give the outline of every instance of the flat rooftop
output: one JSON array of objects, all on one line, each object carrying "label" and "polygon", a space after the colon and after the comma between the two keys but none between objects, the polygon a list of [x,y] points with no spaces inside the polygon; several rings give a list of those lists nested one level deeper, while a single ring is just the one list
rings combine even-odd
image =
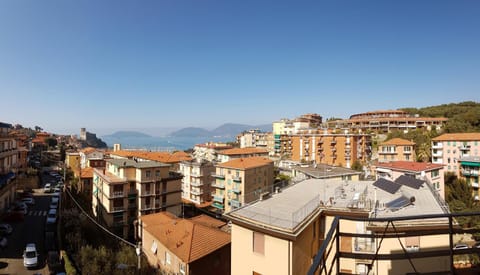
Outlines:
[{"label": "flat rooftop", "polygon": [[[375,181],[354,181],[346,182],[338,180],[310,179],[295,184],[268,198],[251,203],[226,214],[229,217],[277,230],[294,233],[305,220],[317,211],[333,210],[347,213],[356,212],[368,213],[372,217],[396,217],[447,213],[440,199],[433,193],[431,188],[425,182],[415,188],[410,186],[398,184],[394,191],[374,186]],[[378,202],[375,215],[374,208],[376,199]]]},{"label": "flat rooftop", "polygon": [[291,169],[299,171],[311,177],[319,179],[326,178],[338,177],[350,175],[359,175],[362,173],[351,169],[337,166],[333,166],[325,164],[319,164],[315,165],[300,165],[292,166]]},{"label": "flat rooftop", "polygon": [[153,168],[164,167],[168,167],[171,165],[159,162],[153,161],[137,161],[130,159],[123,159],[118,158],[120,159],[108,159],[107,162],[119,167],[133,167],[142,169],[143,168]]}]

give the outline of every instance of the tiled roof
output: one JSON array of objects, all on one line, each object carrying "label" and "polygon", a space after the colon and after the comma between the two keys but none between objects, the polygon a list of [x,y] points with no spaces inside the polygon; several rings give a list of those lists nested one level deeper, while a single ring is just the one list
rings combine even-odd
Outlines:
[{"label": "tiled roof", "polygon": [[480,140],[480,133],[476,132],[477,133],[450,133],[444,134],[432,139],[432,141],[469,141]]},{"label": "tiled roof", "polygon": [[217,167],[233,168],[238,169],[244,170],[252,168],[259,167],[272,164],[274,162],[273,161],[266,157],[250,157],[248,158],[240,158],[217,164]]},{"label": "tiled roof", "polygon": [[191,218],[190,220],[196,223],[206,226],[214,228],[219,228],[226,225],[226,222],[216,219],[206,215],[202,214],[203,215],[196,216]]},{"label": "tiled roof", "polygon": [[412,171],[416,172],[427,171],[441,168],[444,166],[441,164],[437,164],[422,162],[400,161],[391,161],[393,162],[379,163],[375,166],[379,167],[397,170]]},{"label": "tiled roof", "polygon": [[196,144],[195,147],[198,147],[207,148],[219,150],[228,149],[232,148],[232,146],[224,143],[213,143],[209,142],[211,143],[200,144]]},{"label": "tiled roof", "polygon": [[159,242],[184,262],[190,263],[203,257],[231,243],[231,235],[213,227],[207,226],[192,219],[183,219],[177,218],[170,214],[163,212],[154,214],[141,216],[141,218],[144,230],[148,232]]},{"label": "tiled roof", "polygon": [[178,163],[185,160],[191,160],[192,158],[186,153],[182,151],[178,151],[173,153],[165,152],[156,152],[140,151],[136,151],[118,150],[120,151],[110,152],[110,155],[118,156],[122,157],[131,158],[135,157],[138,158],[166,163]]},{"label": "tiled roof", "polygon": [[81,178],[93,178],[93,168],[91,167],[88,167],[81,169]]},{"label": "tiled roof", "polygon": [[93,152],[97,151],[97,149],[92,147],[87,147],[79,151],[82,152],[85,154],[89,154]]},{"label": "tiled roof", "polygon": [[233,148],[231,149],[223,150],[219,152],[219,154],[226,155],[236,155],[255,154],[268,154],[268,150],[263,149],[259,148]]},{"label": "tiled roof", "polygon": [[130,159],[108,159],[107,162],[119,167],[133,167],[141,169],[144,168],[150,168],[165,167],[170,165],[163,163],[162,163],[155,161],[137,161]]},{"label": "tiled roof", "polygon": [[380,144],[383,145],[415,145],[415,143],[411,141],[405,139],[399,138],[395,138],[391,139]]}]

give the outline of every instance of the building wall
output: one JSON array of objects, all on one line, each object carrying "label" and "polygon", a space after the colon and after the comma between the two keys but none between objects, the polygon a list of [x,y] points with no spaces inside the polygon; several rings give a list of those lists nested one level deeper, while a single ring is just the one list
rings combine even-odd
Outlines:
[{"label": "building wall", "polygon": [[182,198],[186,200],[197,204],[201,204],[211,200],[211,190],[210,186],[213,179],[211,175],[215,171],[215,167],[210,163],[206,163],[198,164],[190,162],[181,162],[180,165],[180,173],[183,174],[182,183]]},{"label": "building wall", "polygon": [[291,242],[277,238],[268,235],[264,235],[264,253],[258,253],[253,251],[253,231],[243,227],[233,224],[232,227],[231,272],[232,275],[239,275],[252,274],[255,272],[264,275],[285,275],[302,274],[300,273],[292,273],[291,256]]},{"label": "building wall", "polygon": [[460,176],[460,164],[459,160],[463,157],[472,156],[480,156],[480,140],[478,141],[432,141],[432,163],[445,164],[445,172],[452,172],[459,176]]},{"label": "building wall", "polygon": [[[163,270],[167,270],[175,274],[179,274],[181,264],[186,266],[186,264],[161,243],[152,236],[149,232],[142,228],[142,250],[144,254],[145,254],[150,265]],[[154,241],[157,245],[156,254],[152,250],[152,245]],[[169,264],[166,260],[168,254],[170,258]]]},{"label": "building wall", "polygon": [[415,150],[414,152],[414,147],[410,145],[381,145],[377,155],[379,155],[378,159],[380,162],[399,161],[416,161]]}]

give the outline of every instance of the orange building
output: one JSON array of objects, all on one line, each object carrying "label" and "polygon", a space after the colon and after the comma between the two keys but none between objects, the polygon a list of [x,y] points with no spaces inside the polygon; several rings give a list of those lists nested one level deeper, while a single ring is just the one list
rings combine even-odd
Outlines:
[{"label": "orange building", "polygon": [[415,147],[415,143],[411,141],[399,138],[394,138],[380,144],[378,152],[378,162],[401,161],[416,161]]},{"label": "orange building", "polygon": [[303,161],[310,162],[323,163],[336,166],[341,166],[349,168],[357,160],[363,163],[370,159],[371,153],[371,136],[367,134],[355,134],[346,132],[340,133],[334,133],[321,130],[307,130],[298,134],[286,135],[282,135],[281,140],[281,155],[288,159],[301,162]]}]

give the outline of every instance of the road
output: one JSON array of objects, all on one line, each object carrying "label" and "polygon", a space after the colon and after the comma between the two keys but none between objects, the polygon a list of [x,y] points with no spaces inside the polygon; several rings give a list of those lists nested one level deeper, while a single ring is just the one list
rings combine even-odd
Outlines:
[{"label": "road", "polygon": [[[51,194],[45,194],[42,188],[34,189],[33,197],[35,201],[35,205],[30,205],[28,211],[23,221],[13,222],[6,222],[12,225],[13,229],[12,234],[7,236],[8,242],[8,246],[4,249],[0,251],[0,274],[48,274],[49,272],[46,262],[45,239],[45,229],[46,217],[51,200]],[[23,266],[23,252],[27,243],[35,243],[39,254],[38,260],[39,264],[37,268],[28,269]],[[46,183],[46,180],[44,175],[42,181]]]}]

